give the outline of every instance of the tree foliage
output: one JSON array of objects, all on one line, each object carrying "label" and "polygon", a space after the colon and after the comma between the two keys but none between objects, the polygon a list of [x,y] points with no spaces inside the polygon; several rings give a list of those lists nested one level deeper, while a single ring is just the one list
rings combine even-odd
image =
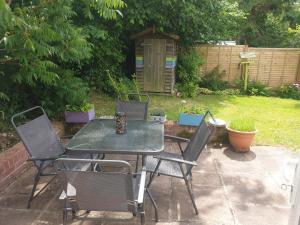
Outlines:
[{"label": "tree foliage", "polygon": [[124,23],[128,32],[140,31],[147,27],[155,25],[159,29],[162,31],[176,33],[181,37],[181,44],[189,45],[194,43],[196,41],[200,42],[217,41],[221,39],[227,39],[235,36],[239,22],[243,17],[243,13],[238,8],[238,4],[230,2],[226,0],[212,0],[194,1],[170,0],[158,1],[160,0],[142,1],[128,0],[127,3],[128,7],[124,11]]},{"label": "tree foliage", "polygon": [[[90,18],[90,13],[96,12],[97,16],[103,20],[114,19],[121,13],[117,10],[126,4],[121,0],[106,0],[102,1],[92,0],[71,1],[67,0],[48,1],[46,0],[28,1],[14,0],[8,5],[4,0],[0,0],[0,72],[4,75],[0,77],[0,84],[1,96],[7,96],[2,93],[6,93],[11,100],[9,108],[16,110],[18,106],[27,107],[37,103],[43,105],[48,109],[54,112],[63,111],[66,104],[73,103],[75,98],[78,104],[85,103],[88,91],[85,87],[86,86],[81,79],[75,77],[83,66],[92,59],[93,47],[93,43],[88,39],[92,36],[87,31],[85,26],[80,26],[74,23],[77,13],[75,6],[80,3],[82,7],[84,18]],[[8,104],[2,100],[1,108]],[[82,93],[77,91],[82,89]]]},{"label": "tree foliage", "polygon": [[295,29],[300,22],[299,0],[239,0],[240,9],[246,13],[247,19],[242,23],[240,27],[240,40],[242,44],[246,43],[252,46],[259,47],[294,47],[290,45],[294,37],[289,31],[289,29]]}]

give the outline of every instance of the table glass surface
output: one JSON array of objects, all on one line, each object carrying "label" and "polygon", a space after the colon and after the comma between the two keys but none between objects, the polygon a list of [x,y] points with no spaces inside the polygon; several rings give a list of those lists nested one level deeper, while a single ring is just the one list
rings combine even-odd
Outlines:
[{"label": "table glass surface", "polygon": [[70,151],[101,153],[139,154],[158,154],[164,149],[164,126],[162,123],[145,121],[135,121],[133,120],[127,121],[127,132],[124,134],[116,134],[115,124],[115,120],[105,119],[94,119],[85,126],[75,135],[73,137],[65,148]]}]

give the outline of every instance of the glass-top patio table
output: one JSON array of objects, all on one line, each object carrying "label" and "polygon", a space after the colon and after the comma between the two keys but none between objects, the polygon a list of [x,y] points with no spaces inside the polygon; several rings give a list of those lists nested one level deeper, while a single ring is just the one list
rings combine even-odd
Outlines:
[{"label": "glass-top patio table", "polygon": [[103,153],[110,154],[121,154],[144,155],[152,155],[159,154],[164,148],[164,126],[162,123],[145,121],[135,121],[133,120],[127,121],[127,133],[123,134],[116,134],[115,123],[115,119],[95,119],[91,121],[75,134],[67,145],[65,150],[75,153],[95,153],[99,154]]}]

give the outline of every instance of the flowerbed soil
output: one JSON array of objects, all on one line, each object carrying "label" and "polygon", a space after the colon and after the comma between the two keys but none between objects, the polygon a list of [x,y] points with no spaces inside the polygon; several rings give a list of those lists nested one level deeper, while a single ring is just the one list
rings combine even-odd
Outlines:
[{"label": "flowerbed soil", "polygon": [[9,132],[3,132],[5,133],[0,133],[0,152],[2,152],[8,149],[14,145],[19,142],[19,139],[16,134]]}]

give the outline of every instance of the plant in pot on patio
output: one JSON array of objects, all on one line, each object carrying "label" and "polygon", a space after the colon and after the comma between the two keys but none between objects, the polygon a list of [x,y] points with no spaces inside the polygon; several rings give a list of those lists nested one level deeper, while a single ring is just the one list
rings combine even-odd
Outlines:
[{"label": "plant in pot on patio", "polygon": [[231,121],[229,125],[226,128],[228,132],[229,137],[229,141],[235,151],[240,152],[246,152],[250,151],[250,147],[257,132],[254,120],[247,118],[243,118],[239,119],[236,119]]},{"label": "plant in pot on patio", "polygon": [[86,123],[95,118],[95,112],[94,105],[86,102],[84,102],[80,105],[66,105],[65,117],[65,121],[68,123]]},{"label": "plant in pot on patio", "polygon": [[199,126],[200,123],[203,118],[203,116],[206,111],[207,110],[203,108],[198,106],[187,107],[189,106],[184,106],[180,108],[179,119],[178,123],[179,125],[194,126]]},{"label": "plant in pot on patio", "polygon": [[165,122],[167,117],[167,116],[163,110],[160,109],[157,109],[153,110],[150,114],[150,120],[154,121]]}]

